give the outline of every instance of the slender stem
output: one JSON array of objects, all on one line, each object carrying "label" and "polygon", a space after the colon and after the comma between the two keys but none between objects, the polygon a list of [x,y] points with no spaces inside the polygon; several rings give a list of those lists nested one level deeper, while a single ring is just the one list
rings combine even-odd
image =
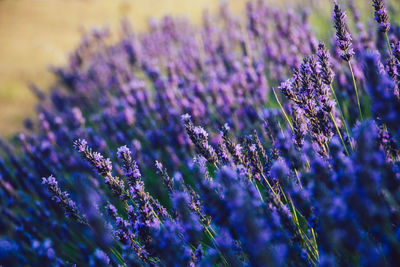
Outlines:
[{"label": "slender stem", "polygon": [[[137,207],[136,204],[136,203],[133,199],[131,195],[124,189],[121,190],[128,196],[131,201],[131,203],[135,206],[133,207]],[[152,205],[151,210],[152,212],[156,219],[157,218],[159,220],[160,224],[163,224],[162,220],[160,219],[154,210],[153,206]],[[110,172],[108,175],[107,173],[107,177],[115,183],[117,184],[118,183],[114,177]],[[127,207],[127,204],[126,205]]]},{"label": "slender stem", "polygon": [[111,246],[110,250],[114,256],[115,256],[122,266],[126,266],[125,262],[124,264],[124,259],[122,257],[119,252],[112,247]]},{"label": "slender stem", "polygon": [[306,234],[302,231],[297,214],[297,209],[296,209],[292,200],[290,196],[287,198],[289,199],[288,204],[291,206],[292,210],[292,216],[294,224],[297,226],[297,229],[300,235],[312,256],[314,256],[315,260],[319,259],[318,258],[316,254],[316,251],[311,243],[311,242]]},{"label": "slender stem", "polygon": [[352,76],[354,89],[355,91],[357,101],[358,109],[361,121],[363,120],[362,111],[361,112],[361,107],[359,99],[357,86],[354,74],[350,60],[349,59],[348,63],[350,71]]},{"label": "slender stem", "polygon": [[262,196],[261,192],[256,182],[254,184],[259,194],[261,201],[264,202],[264,200]]},{"label": "slender stem", "polygon": [[390,41],[387,33],[386,31],[385,34],[386,44],[387,44],[390,56],[392,57],[393,53],[392,55],[392,50],[390,45]]},{"label": "slender stem", "polygon": [[228,267],[228,263],[223,254],[220,250],[218,244],[216,242],[214,237],[207,227],[203,225],[206,231],[209,235],[211,239],[211,241],[214,245],[214,246],[219,253],[222,259]]},{"label": "slender stem", "polygon": [[279,183],[277,183],[278,186],[283,198],[284,198],[285,203],[288,203],[288,200],[284,191],[283,190],[283,189]]},{"label": "slender stem", "polygon": [[274,89],[275,88],[272,88],[275,98],[281,109],[291,129],[293,132],[293,127],[291,122],[288,116],[280,102]]},{"label": "slender stem", "polygon": [[329,154],[329,150],[328,141],[326,141],[323,145],[324,153],[325,151],[324,155],[327,156]]},{"label": "slender stem", "polygon": [[333,116],[332,112],[328,113],[330,114],[332,121],[333,122],[337,132],[341,140],[343,146],[345,150],[347,155],[349,156],[349,153],[343,139],[339,129],[336,122],[334,117]]},{"label": "slender stem", "polygon": [[217,163],[214,162],[213,165],[216,169],[217,171],[219,169]]},{"label": "slender stem", "polygon": [[[284,198],[285,202],[291,205],[292,209],[291,213],[293,214],[292,219],[297,228],[298,232],[299,232],[301,237],[305,244],[311,254],[315,259],[311,258],[311,261],[315,263],[315,260],[318,260],[318,253],[317,249],[314,249],[316,245],[316,241],[315,244],[314,246],[311,241],[308,238],[306,234],[302,231],[298,218],[297,213],[301,215],[301,214],[295,207],[289,195],[287,198],[280,184],[278,183],[279,188],[283,198]],[[263,173],[261,175],[267,184],[270,189],[272,193],[276,198],[280,205],[285,205],[282,201],[278,194],[272,187]],[[295,170],[297,176],[297,170]],[[313,228],[311,228],[312,230],[313,232]]]},{"label": "slender stem", "polygon": [[270,190],[271,190],[275,197],[277,197],[277,193],[276,193],[267,179],[263,173],[262,175],[263,179],[264,179],[268,186]]},{"label": "slender stem", "polygon": [[258,192],[260,197],[261,201],[264,202],[264,200],[262,196],[261,191],[260,191],[258,186],[257,185],[256,179],[253,183],[252,178],[250,175],[248,178],[251,184],[254,185]]},{"label": "slender stem", "polygon": [[301,189],[303,189],[302,184],[300,180],[300,179],[297,169],[294,169],[295,175],[296,173],[297,180]]},{"label": "slender stem", "polygon": [[319,258],[318,246],[316,236],[314,229],[315,228],[311,228],[311,231],[313,239],[314,243],[313,241],[313,246],[314,248],[318,258]]},{"label": "slender stem", "polygon": [[339,111],[341,115],[342,121],[343,119],[343,125],[344,123],[346,133],[348,137],[351,149],[354,150],[354,148],[350,138],[351,137],[349,133],[348,126],[347,128],[347,123],[343,113],[342,110],[341,106],[335,93],[335,91],[331,83],[330,86],[330,87],[335,100],[338,106]]}]

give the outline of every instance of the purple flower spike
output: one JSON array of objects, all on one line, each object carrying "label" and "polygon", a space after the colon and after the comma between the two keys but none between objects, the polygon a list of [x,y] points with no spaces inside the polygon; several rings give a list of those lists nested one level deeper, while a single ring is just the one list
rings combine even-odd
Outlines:
[{"label": "purple flower spike", "polygon": [[379,28],[381,32],[386,33],[388,32],[390,28],[390,24],[388,21],[388,14],[386,9],[385,4],[383,0],[373,0],[373,5],[375,12],[375,19],[379,24]]},{"label": "purple flower spike", "polygon": [[329,86],[332,84],[334,76],[334,71],[333,73],[332,68],[330,60],[330,55],[328,50],[323,42],[320,42],[319,44],[317,53],[318,61],[321,67],[321,77],[324,83]]},{"label": "purple flower spike", "polygon": [[350,33],[348,32],[345,12],[339,6],[335,0],[333,15],[334,25],[334,26],[336,30],[336,35],[337,45],[341,52],[341,57],[346,61],[350,61],[353,56],[354,56],[354,51],[352,47],[352,39]]},{"label": "purple flower spike", "polygon": [[43,177],[42,180],[42,184],[47,185],[47,187],[52,196],[52,198],[57,204],[59,206],[64,210],[65,214],[65,216],[73,219],[83,224],[87,224],[86,218],[80,214],[77,207],[75,203],[72,199],[70,199],[69,195],[67,192],[63,191],[59,188],[56,178],[52,175],[47,178]]}]

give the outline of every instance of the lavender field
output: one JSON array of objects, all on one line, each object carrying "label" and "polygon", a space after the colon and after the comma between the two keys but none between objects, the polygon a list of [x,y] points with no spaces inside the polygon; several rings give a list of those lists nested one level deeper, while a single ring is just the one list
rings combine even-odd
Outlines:
[{"label": "lavender field", "polygon": [[[70,55],[68,64],[51,69],[56,78],[50,89],[30,87],[39,100],[34,118],[25,120],[25,128],[13,137],[0,141],[0,266],[307,266],[398,266],[400,259],[400,17],[397,1],[370,0],[366,8],[359,8],[359,1],[332,1],[325,6],[331,16],[317,20],[311,4],[291,9],[272,6],[265,0],[249,0],[241,17],[231,11],[228,5],[222,5],[219,11],[204,13],[201,25],[194,25],[182,17],[169,16],[151,23],[147,31],[137,32],[127,20],[120,22],[123,33],[118,42],[110,42],[111,32],[107,29],[96,29],[83,36],[81,43]],[[321,25],[328,27],[321,33]]]}]

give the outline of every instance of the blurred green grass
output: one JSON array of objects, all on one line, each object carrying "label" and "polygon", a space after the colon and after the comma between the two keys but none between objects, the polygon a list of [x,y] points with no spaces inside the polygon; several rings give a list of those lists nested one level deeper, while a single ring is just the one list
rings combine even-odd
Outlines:
[{"label": "blurred green grass", "polygon": [[[36,99],[27,87],[27,82],[33,82],[41,88],[46,88],[52,82],[52,76],[48,70],[48,66],[65,64],[69,53],[77,45],[83,32],[93,27],[109,26],[112,32],[117,32],[121,18],[126,17],[132,22],[135,29],[140,30],[145,29],[149,17],[159,18],[165,15],[177,15],[189,17],[194,23],[199,23],[204,9],[208,9],[212,12],[218,8],[220,2],[215,0],[57,0],[0,0],[0,136],[9,136],[22,128],[22,120],[33,112]],[[282,5],[291,6],[299,3],[312,9],[311,22],[320,38],[327,38],[333,31],[330,22],[331,4],[330,0],[289,0],[285,1],[269,0],[272,5],[277,6]],[[245,0],[230,0],[229,4],[234,13],[243,15]],[[364,17],[373,16],[369,1],[358,0],[358,6]]]}]

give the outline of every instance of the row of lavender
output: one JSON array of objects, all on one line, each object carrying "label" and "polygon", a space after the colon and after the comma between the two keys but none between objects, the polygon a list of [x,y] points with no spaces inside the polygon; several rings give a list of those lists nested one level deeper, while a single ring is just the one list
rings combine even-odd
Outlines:
[{"label": "row of lavender", "polygon": [[183,20],[168,18],[151,24],[148,32],[136,35],[127,23],[123,23],[123,35],[118,43],[110,44],[107,30],[97,30],[86,36],[81,44],[71,56],[67,67],[53,69],[57,79],[48,97],[32,86],[40,101],[37,122],[26,121],[26,131],[11,142],[1,142],[0,177],[0,265],[52,266],[76,265],[107,266],[284,266],[288,265],[365,266],[396,265],[400,257],[399,225],[400,215],[399,145],[400,139],[400,27],[389,23],[384,1],[371,0],[377,24],[366,28],[354,3],[349,0],[350,21],[336,2],[332,11],[336,37],[330,42],[318,42],[310,24],[307,11],[280,11],[261,0],[248,2],[245,22],[235,17],[225,5],[215,17],[205,13],[202,27],[195,27]]}]

